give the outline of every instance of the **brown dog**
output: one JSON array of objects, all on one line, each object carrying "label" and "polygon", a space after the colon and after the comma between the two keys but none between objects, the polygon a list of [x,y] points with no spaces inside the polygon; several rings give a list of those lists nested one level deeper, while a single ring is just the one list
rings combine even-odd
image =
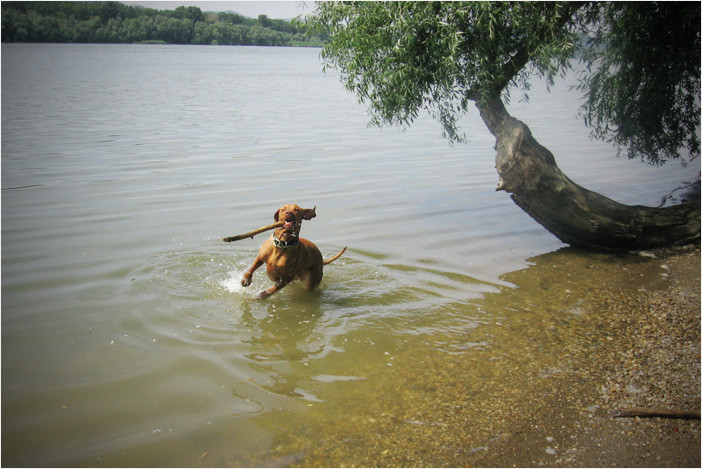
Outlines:
[{"label": "brown dog", "polygon": [[274,215],[275,222],[284,221],[283,225],[277,228],[269,239],[262,244],[257,257],[252,265],[245,273],[241,283],[245,287],[250,285],[254,271],[265,263],[268,276],[276,284],[259,294],[259,299],[264,299],[278,291],[294,280],[299,279],[303,281],[306,288],[310,290],[321,282],[323,275],[323,266],[339,258],[345,252],[346,247],[339,253],[327,261],[323,260],[321,253],[315,244],[308,240],[299,237],[302,220],[310,220],[316,216],[315,208],[311,209],[303,209],[293,204],[289,204],[280,208]]}]

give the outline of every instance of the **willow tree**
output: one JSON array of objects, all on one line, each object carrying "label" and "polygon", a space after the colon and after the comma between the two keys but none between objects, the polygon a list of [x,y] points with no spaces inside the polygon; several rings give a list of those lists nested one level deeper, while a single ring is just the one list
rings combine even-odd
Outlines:
[{"label": "willow tree", "polygon": [[576,184],[559,170],[553,154],[534,139],[526,125],[508,114],[504,104],[511,94],[528,89],[531,78],[545,78],[550,83],[569,72],[575,63],[582,72],[578,86],[585,98],[581,112],[594,137],[615,143],[620,153],[658,165],[675,158],[687,162],[699,157],[700,89],[700,3],[654,2],[620,2],[592,3],[540,2],[318,2],[309,23],[331,37],[322,52],[326,67],[338,67],[344,82],[369,108],[373,124],[409,126],[424,109],[441,122],[446,137],[455,142],[466,141],[456,122],[475,105],[487,127],[496,139],[496,166],[499,176],[498,190],[508,191],[516,204],[566,244],[601,250],[638,249],[690,242],[700,238],[700,204],[660,208],[624,205]]}]

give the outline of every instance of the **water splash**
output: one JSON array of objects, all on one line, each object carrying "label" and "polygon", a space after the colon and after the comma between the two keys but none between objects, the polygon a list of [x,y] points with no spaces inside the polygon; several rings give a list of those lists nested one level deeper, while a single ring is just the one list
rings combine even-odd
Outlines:
[{"label": "water splash", "polygon": [[241,284],[241,280],[243,276],[243,271],[237,270],[232,270],[228,272],[229,277],[220,281],[220,285],[225,288],[228,292],[232,293],[241,294],[245,294],[246,292],[245,288]]}]

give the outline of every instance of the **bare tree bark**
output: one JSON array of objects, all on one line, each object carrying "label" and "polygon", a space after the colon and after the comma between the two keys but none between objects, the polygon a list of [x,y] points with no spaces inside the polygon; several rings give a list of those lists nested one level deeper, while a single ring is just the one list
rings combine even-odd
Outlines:
[{"label": "bare tree bark", "polygon": [[559,169],[551,152],[536,141],[525,124],[509,115],[499,97],[488,101],[476,101],[480,114],[491,133],[496,137],[496,167],[500,178],[497,189],[507,191],[515,203],[539,223],[565,243],[579,247],[606,251],[647,249],[662,246],[700,242],[700,204],[686,204],[663,208],[620,204],[600,194],[588,190],[574,183]]}]

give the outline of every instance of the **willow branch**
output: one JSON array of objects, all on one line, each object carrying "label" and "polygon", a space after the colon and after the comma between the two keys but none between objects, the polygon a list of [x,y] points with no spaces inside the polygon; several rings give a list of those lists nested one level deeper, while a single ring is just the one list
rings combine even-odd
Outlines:
[{"label": "willow branch", "polygon": [[[527,44],[524,44],[503,67],[502,79],[496,82],[493,89],[500,92],[506,88],[514,77],[528,64],[531,59],[531,52]],[[538,42],[542,44],[552,39],[554,35],[554,31],[559,31],[568,24],[572,20],[575,13],[588,2],[570,2],[554,29],[543,31],[538,34]]]}]

